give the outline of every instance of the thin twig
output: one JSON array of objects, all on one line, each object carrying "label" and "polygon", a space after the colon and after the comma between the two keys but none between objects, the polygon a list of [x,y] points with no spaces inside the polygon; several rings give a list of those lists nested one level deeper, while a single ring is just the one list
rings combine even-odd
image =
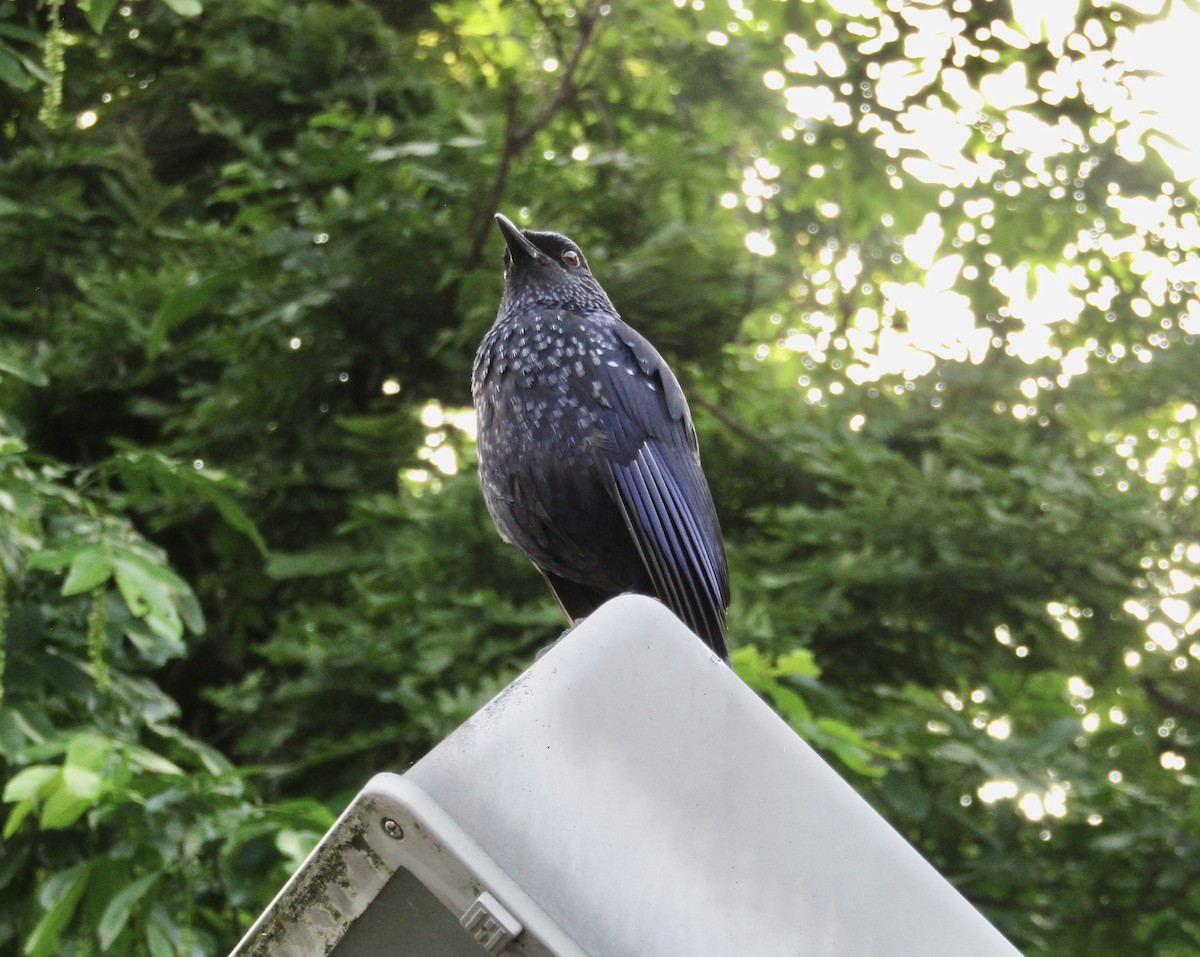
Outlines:
[{"label": "thin twig", "polygon": [[795,493],[825,498],[825,494],[817,489],[812,476],[798,465],[785,444],[755,430],[730,411],[694,393],[689,403],[709,413],[731,431],[747,441],[773,463],[773,469],[782,477],[786,477]]},{"label": "thin twig", "polygon": [[728,410],[699,396],[693,396],[690,401],[692,405],[702,408],[731,430],[756,446],[769,453],[774,460],[779,458],[779,443],[753,429]]},{"label": "thin twig", "polygon": [[560,62],[566,59],[565,47],[554,20],[547,12],[540,0],[528,0],[549,37]]},{"label": "thin twig", "polygon": [[489,190],[488,198],[479,222],[476,228],[468,258],[469,263],[474,264],[478,260],[491,228],[493,215],[496,210],[507,179],[511,163],[517,152],[513,146],[515,136],[517,103],[519,98],[519,90],[514,86],[509,89],[506,98],[506,111],[502,150],[493,182]]},{"label": "thin twig", "polygon": [[597,20],[595,9],[598,5],[596,0],[592,0],[578,13],[579,29],[575,48],[565,67],[558,86],[548,102],[521,132],[516,144],[518,151],[523,150],[533,136],[548,124],[558,110],[575,96],[576,90],[574,80],[576,71],[593,33]]}]

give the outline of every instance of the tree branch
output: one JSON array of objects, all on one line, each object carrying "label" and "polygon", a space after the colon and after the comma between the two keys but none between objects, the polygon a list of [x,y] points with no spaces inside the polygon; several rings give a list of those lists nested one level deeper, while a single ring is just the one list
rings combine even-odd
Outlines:
[{"label": "tree branch", "polygon": [[1148,677],[1143,677],[1140,682],[1141,686],[1149,699],[1162,708],[1181,716],[1200,721],[1200,707],[1187,702],[1180,701],[1169,695],[1158,686],[1156,679]]},{"label": "tree branch", "polygon": [[[473,265],[479,258],[492,226],[492,218],[501,198],[513,162],[528,146],[537,133],[550,123],[557,111],[573,100],[577,92],[575,78],[579,65],[593,35],[598,19],[599,0],[589,0],[577,13],[578,29],[575,45],[564,67],[557,86],[543,105],[525,125],[517,126],[517,104],[520,94],[519,88],[513,85],[507,93],[505,129],[499,161],[482,215],[475,229],[467,259]],[[544,11],[534,2],[538,14],[545,22]]]}]

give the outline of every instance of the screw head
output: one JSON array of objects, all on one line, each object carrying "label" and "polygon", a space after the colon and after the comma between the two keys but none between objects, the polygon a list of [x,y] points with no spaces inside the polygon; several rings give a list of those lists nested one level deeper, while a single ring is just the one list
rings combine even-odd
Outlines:
[{"label": "screw head", "polygon": [[394,840],[399,841],[404,839],[404,831],[398,822],[390,818],[384,818],[382,821],[382,826],[386,834]]}]

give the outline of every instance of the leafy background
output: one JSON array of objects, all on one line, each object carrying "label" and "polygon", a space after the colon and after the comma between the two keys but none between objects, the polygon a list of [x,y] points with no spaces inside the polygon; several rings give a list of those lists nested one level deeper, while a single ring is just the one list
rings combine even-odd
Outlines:
[{"label": "leafy background", "polygon": [[501,290],[493,211],[576,236],[619,307],[667,353],[690,395],[733,566],[735,667],[1026,954],[1195,954],[1200,946],[1200,797],[1195,776],[1200,622],[1190,603],[1199,568],[1196,197],[1162,158],[1171,140],[1134,101],[1147,75],[1115,56],[1123,33],[1176,12],[1180,4],[715,0],[560,1],[11,0],[0,6],[0,752],[4,810],[0,866],[0,951],[24,954],[224,954],[371,772],[408,766],[512,678],[562,626],[539,577],[494,534],[475,487],[468,367]]}]

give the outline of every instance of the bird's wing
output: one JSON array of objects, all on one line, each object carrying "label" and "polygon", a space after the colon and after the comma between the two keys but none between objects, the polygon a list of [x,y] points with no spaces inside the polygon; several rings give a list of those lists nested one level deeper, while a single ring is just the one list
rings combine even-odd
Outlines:
[{"label": "bird's wing", "polygon": [[613,446],[605,450],[616,499],[650,577],[661,598],[723,658],[728,659],[724,636],[725,609],[729,602],[729,582],[726,560],[716,513],[700,463],[696,439],[684,395],[672,373],[652,345],[627,326],[619,329],[615,364],[605,364],[606,396],[612,406],[606,419],[608,440]]}]

